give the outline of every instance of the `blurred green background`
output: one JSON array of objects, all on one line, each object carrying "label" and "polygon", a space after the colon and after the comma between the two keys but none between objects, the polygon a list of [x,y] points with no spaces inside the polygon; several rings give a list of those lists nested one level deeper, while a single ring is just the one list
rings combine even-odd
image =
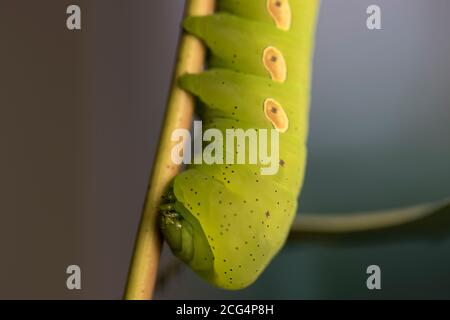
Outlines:
[{"label": "blurred green background", "polygon": [[[112,0],[78,1],[42,0],[0,0],[0,126],[1,130],[0,189],[0,298],[119,299],[122,295],[147,182],[159,134],[173,63],[184,1]],[[310,150],[306,181],[300,201],[300,212],[324,213],[384,209],[441,199],[450,196],[450,43],[448,39],[450,2],[446,0],[323,0],[318,27],[311,112]],[[243,291],[228,292],[210,287],[186,268],[155,295],[159,299],[234,298],[314,299],[379,298],[450,298],[450,240],[397,242],[391,244],[355,243],[351,246],[323,247],[290,242],[276,258],[256,284]],[[71,32],[65,29],[65,8],[73,2],[83,9],[83,31]],[[77,263],[82,269],[82,291],[67,291],[65,267]],[[372,264],[380,265],[382,272],[382,291],[369,291],[366,287],[366,267]],[[371,31],[366,28],[366,7],[377,3],[382,9],[382,30]],[[170,263],[171,253],[164,247],[162,266]]]}]

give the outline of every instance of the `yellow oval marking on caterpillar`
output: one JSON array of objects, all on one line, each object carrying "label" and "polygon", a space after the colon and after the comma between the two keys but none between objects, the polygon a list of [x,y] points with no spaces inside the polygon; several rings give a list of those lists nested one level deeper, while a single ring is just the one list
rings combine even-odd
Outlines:
[{"label": "yellow oval marking on caterpillar", "polygon": [[287,68],[285,60],[282,54],[279,50],[274,47],[270,46],[265,49],[263,53],[263,63],[267,71],[270,73],[272,80],[280,82],[285,82],[287,77]]},{"label": "yellow oval marking on caterpillar", "polygon": [[290,6],[288,0],[267,0],[267,9],[279,29],[287,31],[290,29],[291,23],[291,19],[292,15]]},{"label": "yellow oval marking on caterpillar", "polygon": [[275,100],[271,98],[267,98],[264,103],[264,112],[267,119],[272,123],[276,130],[284,134],[288,129],[289,124],[289,120],[287,115],[281,105]]}]

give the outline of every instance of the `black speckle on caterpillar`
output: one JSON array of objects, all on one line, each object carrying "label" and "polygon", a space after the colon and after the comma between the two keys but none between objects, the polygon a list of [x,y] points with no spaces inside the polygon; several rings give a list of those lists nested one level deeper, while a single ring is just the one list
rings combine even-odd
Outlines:
[{"label": "black speckle on caterpillar", "polygon": [[214,128],[222,132],[232,128],[240,129],[275,130],[279,131],[279,171],[273,175],[260,175],[263,164],[206,164],[189,166],[187,170],[176,176],[163,198],[161,206],[161,230],[173,252],[203,278],[210,283],[219,287],[232,290],[244,288],[254,282],[284,244],[297,208],[297,200],[303,180],[306,160],[306,147],[312,41],[319,0],[300,1],[276,0],[254,0],[250,1],[218,0],[218,12],[212,16],[187,18],[184,23],[185,29],[205,42],[209,50],[208,70],[198,75],[185,75],[180,80],[180,86],[197,97],[200,107],[197,111],[203,121],[204,129]]}]

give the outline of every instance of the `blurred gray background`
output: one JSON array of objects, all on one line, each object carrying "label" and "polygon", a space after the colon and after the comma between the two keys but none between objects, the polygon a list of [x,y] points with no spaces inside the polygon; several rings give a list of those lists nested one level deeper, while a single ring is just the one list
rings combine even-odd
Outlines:
[{"label": "blurred gray background", "polygon": [[[184,1],[54,0],[0,0],[0,298],[119,299],[122,295],[143,200],[161,125],[173,64]],[[323,0],[318,27],[314,72],[309,163],[300,208],[303,212],[346,212],[402,206],[441,199],[450,195],[450,43],[448,39],[450,2],[446,0]],[[267,298],[284,299],[307,298],[450,298],[450,241],[437,242],[412,242],[344,247],[325,247],[288,244],[257,283],[244,291],[228,292],[210,287],[186,269],[155,295],[159,299],[180,298]],[[82,31],[72,32],[65,29],[66,6],[77,3],[82,9]],[[382,291],[375,292],[366,290],[366,267],[376,263],[382,268]],[[82,267],[82,291],[67,291],[65,269],[71,263]],[[366,9],[371,3],[382,7],[382,31],[369,31],[366,27]],[[171,253],[165,247],[162,265],[170,263]]]}]

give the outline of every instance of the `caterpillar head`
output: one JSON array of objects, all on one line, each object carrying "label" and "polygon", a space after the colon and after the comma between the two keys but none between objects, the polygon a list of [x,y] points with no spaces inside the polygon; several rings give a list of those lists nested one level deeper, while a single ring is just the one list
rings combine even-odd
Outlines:
[{"label": "caterpillar head", "polygon": [[177,201],[170,187],[164,198],[164,202],[160,207],[161,214],[160,217],[160,227],[164,237],[169,245],[173,253],[195,271],[207,278],[211,277],[212,272],[214,267],[213,264],[214,257],[207,239],[199,223],[183,205]]}]

